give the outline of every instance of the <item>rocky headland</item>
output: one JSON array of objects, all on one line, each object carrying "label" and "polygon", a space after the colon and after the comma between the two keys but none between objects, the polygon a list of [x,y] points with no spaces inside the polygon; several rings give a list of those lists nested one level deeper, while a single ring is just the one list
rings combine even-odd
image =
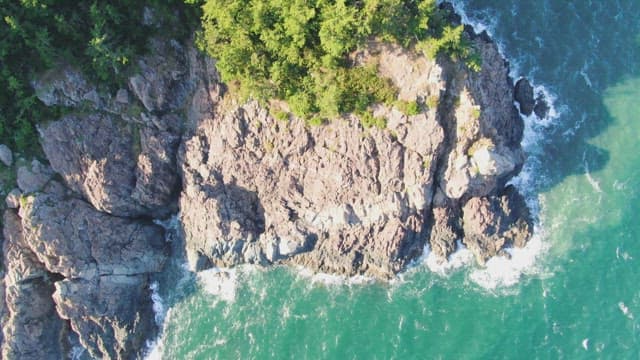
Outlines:
[{"label": "rocky headland", "polygon": [[178,214],[186,260],[193,271],[243,264],[297,264],[320,272],[390,279],[421,254],[426,244],[443,262],[456,248],[458,239],[472,251],[480,265],[493,256],[508,256],[504,248],[525,246],[533,228],[524,198],[507,182],[521,170],[525,157],[521,144],[524,124],[519,114],[545,116],[544,99],[537,99],[525,78],[514,84],[508,75],[508,64],[485,33],[477,35],[467,28],[483,63],[479,72],[443,57],[431,60],[394,45],[375,42],[352,56],[357,63],[377,62],[381,76],[388,77],[399,90],[399,100],[417,100],[424,105],[420,114],[408,116],[392,106],[376,105],[373,114],[386,120],[386,128],[364,127],[355,115],[346,115],[319,126],[311,126],[291,115],[285,120],[274,118],[266,104],[233,102],[219,78],[214,61],[189,45],[163,39],[153,39],[149,55],[137,60],[138,73],[129,78],[128,87],[111,94],[101,91],[73,67],[62,66],[41,76],[32,83],[40,100],[48,105],[63,105],[74,110],[39,127],[40,141],[47,159],[17,162],[3,148],[0,157],[6,166],[16,167],[18,187],[8,194],[3,220],[2,357],[8,359],[67,358],[74,347],[82,346],[88,358],[127,359],[140,357],[146,341],[156,333],[149,285],[171,255],[163,228],[152,221]]}]

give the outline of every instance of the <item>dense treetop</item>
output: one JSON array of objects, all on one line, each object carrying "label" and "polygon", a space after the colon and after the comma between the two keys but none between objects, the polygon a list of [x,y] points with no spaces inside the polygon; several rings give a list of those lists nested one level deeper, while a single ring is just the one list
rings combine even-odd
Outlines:
[{"label": "dense treetop", "polygon": [[225,82],[237,82],[243,95],[260,99],[277,98],[286,100],[294,114],[307,118],[317,116],[329,118],[343,112],[364,113],[369,105],[376,102],[389,103],[395,99],[395,90],[388,80],[379,78],[375,66],[364,67],[351,65],[347,55],[371,39],[399,43],[406,47],[414,46],[432,57],[442,53],[464,60],[475,68],[479,65],[463,35],[463,26],[453,27],[446,21],[447,13],[436,6],[435,0],[205,0],[203,6],[201,47],[218,60],[217,66]]}]

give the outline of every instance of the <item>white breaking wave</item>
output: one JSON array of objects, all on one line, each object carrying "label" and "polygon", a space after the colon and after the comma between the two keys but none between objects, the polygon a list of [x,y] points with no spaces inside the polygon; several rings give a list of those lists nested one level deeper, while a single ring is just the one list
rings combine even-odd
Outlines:
[{"label": "white breaking wave", "polygon": [[349,277],[349,276],[330,274],[319,272],[314,272],[313,270],[300,266],[295,268],[297,276],[310,280],[311,284],[321,284],[327,286],[357,285],[375,283],[375,279],[367,276],[359,275]]},{"label": "white breaking wave", "polygon": [[[150,285],[152,305],[154,313],[154,319],[159,328],[162,329],[162,328],[167,316],[167,312],[162,298],[159,293],[159,283],[155,281]],[[162,360],[163,344],[161,340],[161,335],[163,331],[162,330],[156,339],[147,341],[146,346],[146,355],[143,357],[147,360]]]},{"label": "white breaking wave", "polygon": [[233,302],[235,301],[238,284],[237,281],[237,269],[233,268],[229,269],[225,268],[214,268],[206,270],[197,273],[196,277],[199,284],[206,293],[214,295],[220,299],[229,302]]}]

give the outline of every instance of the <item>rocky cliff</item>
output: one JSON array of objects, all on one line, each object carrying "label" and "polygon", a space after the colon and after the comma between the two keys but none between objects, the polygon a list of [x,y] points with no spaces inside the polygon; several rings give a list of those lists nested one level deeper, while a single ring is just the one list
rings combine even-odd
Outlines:
[{"label": "rocky cliff", "polygon": [[[110,94],[94,86],[78,71],[65,65],[33,81],[39,98],[48,105],[63,105],[71,109],[63,118],[45,123],[39,129],[46,162],[19,163],[17,188],[9,194],[4,215],[3,358],[64,358],[73,346],[81,346],[90,358],[127,359],[140,357],[146,341],[156,330],[148,285],[170,256],[163,229],[151,221],[178,212],[188,263],[193,270],[241,264],[298,264],[318,271],[349,275],[363,274],[389,280],[420,254],[427,243],[444,262],[460,240],[474,253],[480,265],[492,256],[505,255],[505,247],[526,245],[532,229],[524,199],[506,182],[520,171],[525,157],[520,145],[524,126],[513,101],[520,100],[520,111],[531,113],[543,103],[530,96],[528,84],[520,81],[516,93],[505,61],[485,34],[471,36],[483,62],[479,73],[445,58],[431,60],[393,45],[373,43],[352,57],[358,63],[377,62],[381,76],[389,77],[399,89],[399,99],[423,104],[420,114],[408,116],[393,107],[377,105],[373,115],[384,119],[387,126],[365,128],[355,115],[345,115],[320,126],[309,126],[292,115],[286,120],[275,120],[267,106],[255,102],[235,103],[226,95],[213,61],[189,46],[159,39],[152,41],[150,54],[137,62],[139,72],[129,79],[128,88]],[[285,109],[287,104],[270,104]]]},{"label": "rocky cliff", "polygon": [[[400,90],[399,99],[423,101],[425,108],[419,115],[408,116],[391,107],[378,106],[373,114],[386,120],[386,128],[364,128],[356,116],[348,115],[313,128],[292,117],[287,121],[277,120],[256,102],[233,106],[211,103],[211,112],[203,117],[192,135],[186,137],[179,151],[183,189],[179,200],[189,265],[195,270],[246,263],[295,263],[320,271],[350,275],[365,274],[380,278],[390,278],[418,256],[427,242],[443,260],[454,250],[458,238],[473,251],[480,263],[497,254],[506,246],[523,246],[531,233],[526,209],[506,216],[497,213],[499,207],[483,206],[483,210],[488,216],[474,217],[481,207],[467,204],[501,201],[504,196],[510,197],[505,208],[527,209],[522,198],[505,189],[505,183],[521,169],[525,157],[520,145],[524,125],[514,105],[514,88],[508,76],[508,66],[493,43],[484,36],[475,36],[473,41],[482,58],[482,70],[477,73],[444,58],[430,60],[392,45],[373,43],[365,50],[353,56],[363,63],[377,62],[382,76],[389,77]],[[496,217],[502,219],[499,227],[490,231],[482,228]],[[473,217],[476,222],[464,222]]]}]

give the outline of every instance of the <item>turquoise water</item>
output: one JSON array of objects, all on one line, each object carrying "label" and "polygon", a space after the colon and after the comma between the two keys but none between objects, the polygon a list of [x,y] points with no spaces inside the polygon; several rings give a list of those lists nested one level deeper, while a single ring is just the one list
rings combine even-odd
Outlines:
[{"label": "turquoise water", "polygon": [[[160,291],[167,311],[163,333],[153,356],[168,359],[251,359],[275,358],[312,359],[461,359],[494,358],[587,359],[591,358],[640,359],[640,219],[640,148],[640,0],[565,1],[555,0],[525,1],[470,0],[456,2],[472,22],[487,27],[513,65],[513,76],[527,75],[554,97],[555,118],[529,123],[526,144],[532,155],[520,183],[527,190],[531,201],[540,205],[538,237],[530,250],[517,254],[513,263],[495,263],[485,272],[469,265],[442,274],[421,263],[393,284],[354,284],[337,279],[307,275],[281,267],[268,271],[249,268],[237,269],[226,281],[213,281],[216,275],[208,272],[198,281],[177,270],[172,279],[161,282]],[[460,252],[457,259],[464,263],[465,254]]]}]

